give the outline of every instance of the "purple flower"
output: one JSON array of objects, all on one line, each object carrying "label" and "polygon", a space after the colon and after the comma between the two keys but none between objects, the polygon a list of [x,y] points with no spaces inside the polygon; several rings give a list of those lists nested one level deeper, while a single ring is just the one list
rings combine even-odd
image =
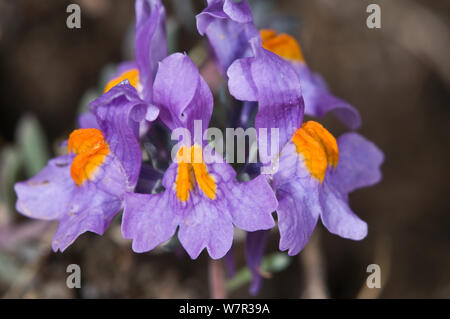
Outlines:
[{"label": "purple flower", "polygon": [[260,31],[263,47],[290,62],[295,69],[300,79],[301,85],[303,92],[303,98],[305,102],[305,114],[321,118],[325,116],[328,112],[332,112],[339,120],[347,125],[352,130],[358,129],[361,125],[361,120],[359,112],[347,102],[331,94],[324,79],[318,74],[313,72],[306,64],[299,43],[291,36],[284,33],[277,35],[275,31],[266,29]]},{"label": "purple flower", "polygon": [[258,111],[255,118],[255,127],[258,133],[261,133],[261,129],[267,129],[267,138],[258,138],[261,160],[266,164],[274,154],[268,155],[271,148],[272,135],[271,128],[280,128],[278,142],[281,147],[287,142],[302,123],[304,108],[301,85],[298,77],[294,69],[288,62],[271,52],[262,48],[259,36],[250,39],[253,56],[236,60],[229,68],[227,72],[229,80],[228,85],[230,94],[240,101],[247,101],[258,102]]},{"label": "purple flower", "polygon": [[197,15],[197,29],[201,35],[206,35],[208,39],[220,70],[225,74],[227,69],[236,59],[250,55],[249,39],[257,35],[258,32],[253,23],[253,18],[250,7],[246,1],[241,1],[239,4],[232,0],[208,0],[208,6],[201,13]]},{"label": "purple flower", "polygon": [[[244,0],[237,4],[231,0],[210,0],[205,10],[197,16],[197,27],[201,35],[206,35],[216,58],[220,69],[230,77],[231,76],[228,69],[233,62],[239,59],[253,57],[260,51],[256,46],[261,46],[279,56],[288,62],[299,76],[305,108],[304,114],[320,118],[331,112],[351,129],[358,129],[361,125],[361,119],[358,111],[347,102],[331,94],[324,80],[319,74],[312,72],[306,64],[299,45],[294,38],[286,34],[277,35],[274,30],[261,30],[259,33],[254,25],[250,5]],[[261,40],[254,39],[259,37]]]},{"label": "purple flower", "polygon": [[245,253],[246,260],[252,276],[252,281],[248,292],[252,295],[256,295],[259,291],[262,285],[261,264],[264,254],[267,241],[268,240],[270,231],[266,230],[259,231],[253,232],[248,232],[245,243]]},{"label": "purple flower", "polygon": [[[381,180],[380,167],[385,156],[373,143],[356,133],[345,133],[336,141],[332,135],[318,123],[310,121],[306,123],[295,132],[291,140],[285,145],[280,154],[278,171],[274,174],[272,182],[279,204],[277,208],[278,226],[280,233],[280,250],[287,250],[290,256],[298,254],[307,243],[320,217],[325,227],[332,233],[344,238],[355,240],[362,240],[367,234],[367,224],[354,214],[349,206],[348,199],[349,193],[357,189],[373,185]],[[264,253],[264,238],[268,235],[263,232],[255,232],[247,234],[246,251],[246,258],[253,277],[250,293],[255,294],[259,291],[262,279],[259,269]]]},{"label": "purple flower", "polygon": [[[249,57],[242,58],[234,61],[227,71],[230,94],[240,101],[253,101],[258,103],[258,112],[255,119],[255,128],[278,128],[281,151],[278,155],[269,157],[277,167],[272,177],[272,186],[279,202],[277,211],[281,250],[289,250],[290,255],[298,254],[306,244],[320,216],[324,225],[329,231],[342,237],[357,240],[364,238],[367,233],[367,225],[352,212],[348,204],[348,194],[355,189],[377,183],[381,177],[379,168],[383,160],[383,155],[377,147],[359,135],[354,133],[343,135],[338,141],[317,122],[309,122],[302,125],[304,105],[306,114],[322,116],[329,110],[334,110],[336,115],[345,123],[354,129],[360,125],[359,113],[350,106],[337,103],[338,99],[332,96],[319,76],[314,74],[302,63],[303,57],[300,48],[292,45],[293,38],[283,34],[277,37],[263,32],[249,40],[253,54]],[[251,291],[256,293],[260,284],[260,277],[256,266],[260,264],[263,255],[262,250],[251,243],[261,239],[252,240],[257,235],[252,233],[248,237],[246,257],[254,278]],[[268,146],[259,137],[260,157],[263,161],[267,160],[261,146],[267,150]]]},{"label": "purple flower", "polygon": [[132,93],[127,95],[124,90],[136,92],[130,85],[124,85],[120,88],[115,88],[91,103],[97,118],[98,128],[81,129],[73,131],[68,141],[68,154],[52,159],[42,171],[27,181],[18,183],[14,186],[18,197],[16,207],[18,211],[28,217],[47,220],[55,220],[59,222],[58,227],[52,241],[53,251],[64,251],[78,236],[87,231],[102,235],[112,219],[122,208],[125,193],[133,190],[137,182],[140,170],[142,157],[137,138],[138,122],[142,120],[146,113],[146,108],[138,97]]},{"label": "purple flower", "polygon": [[343,135],[337,140],[322,126],[316,122],[310,121],[297,130],[290,141],[285,145],[280,154],[278,171],[274,174],[272,186],[276,192],[279,203],[277,211],[280,234],[280,250],[289,250],[289,255],[296,255],[301,251],[308,241],[320,216],[323,224],[330,232],[344,238],[359,240],[363,239],[367,234],[367,224],[355,215],[348,204],[348,194],[357,189],[375,184],[380,181],[381,177],[380,167],[383,161],[383,154],[375,145],[357,133],[348,133]]},{"label": "purple flower", "polygon": [[[310,96],[304,91],[310,89],[294,69],[297,65],[287,61],[301,62],[303,58],[300,50],[294,39],[286,35],[277,36],[266,30],[261,35],[250,40],[253,56],[236,60],[227,70],[230,92],[237,100],[258,102],[258,111],[255,121],[255,128],[278,128],[280,137],[279,141],[282,149],[276,161],[279,166],[273,177],[273,185],[279,201],[278,213],[281,236],[280,249],[284,250],[289,249],[290,254],[296,254],[305,246],[320,214],[326,227],[332,232],[346,238],[361,239],[366,235],[367,226],[350,211],[347,204],[348,189],[342,189],[339,180],[346,181],[354,174],[361,177],[360,183],[351,190],[378,182],[380,178],[379,168],[383,158],[382,154],[375,146],[358,135],[343,135],[343,164],[336,168],[339,157],[338,145],[332,135],[316,122],[308,122],[301,127],[303,111],[302,92],[306,105]],[[350,159],[359,159],[365,152],[366,157],[362,163],[346,163]],[[349,143],[357,143],[356,147],[347,149]],[[348,155],[354,149],[360,153]],[[331,169],[326,170],[328,166],[335,167],[335,172]],[[295,141],[303,143],[300,148]]]},{"label": "purple flower", "polygon": [[[135,33],[135,61],[130,61],[124,62],[119,65],[116,73],[107,84],[104,89],[105,93],[120,84],[127,83],[135,89],[139,97],[148,104],[148,109],[146,117],[146,121],[153,121],[157,118],[159,110],[152,105],[152,101],[153,83],[157,68],[158,62],[167,56],[167,50],[166,29],[165,25],[166,19],[165,9],[160,0],[136,0],[135,5],[136,20]],[[82,128],[92,128],[95,123],[95,115],[90,111],[79,116],[79,126]],[[144,122],[140,130],[146,129],[148,125]]]},{"label": "purple flower", "polygon": [[144,100],[150,103],[152,99],[152,85],[156,72],[158,63],[167,56],[166,21],[165,8],[160,0],[136,0],[135,6],[136,18],[135,43],[135,53],[136,65],[139,72],[139,83],[142,87],[142,95]]},{"label": "purple flower", "polygon": [[[132,249],[136,252],[146,252],[170,239],[179,227],[178,238],[192,259],[196,259],[205,247],[213,259],[222,258],[231,248],[233,237],[233,225],[248,231],[268,229],[274,226],[272,214],[277,205],[276,197],[263,175],[248,182],[237,183],[235,170],[214,152],[207,154],[205,144],[194,139],[194,143],[183,141],[177,153],[177,161],[171,164],[165,173],[162,181],[165,191],[157,194],[130,194],[126,196],[122,227],[123,237],[133,239]],[[190,132],[194,132],[194,120],[202,120],[201,132],[202,136],[209,123],[212,112],[213,100],[211,92],[192,61],[185,55],[177,53],[168,57],[161,62],[154,82],[154,103],[161,109],[160,118],[170,129],[185,128]]]}]

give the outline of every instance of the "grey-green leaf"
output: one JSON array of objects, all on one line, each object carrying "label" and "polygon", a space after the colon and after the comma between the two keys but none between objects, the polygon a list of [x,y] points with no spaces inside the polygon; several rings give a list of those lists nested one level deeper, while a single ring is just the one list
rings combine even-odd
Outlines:
[{"label": "grey-green leaf", "polygon": [[16,133],[16,141],[19,148],[20,155],[23,161],[25,172],[29,178],[39,172],[46,164],[49,159],[49,150],[48,143],[42,128],[37,119],[37,118],[32,115],[24,115],[19,122]]},{"label": "grey-green leaf", "polygon": [[[264,258],[263,259],[261,267],[263,271],[270,273],[280,272],[287,268],[291,264],[291,259],[284,253],[278,252],[280,253],[274,253]],[[249,267],[244,267],[236,273],[236,275],[231,279],[227,281],[226,286],[228,292],[230,293],[251,282],[251,273]]]},{"label": "grey-green leaf", "polygon": [[0,155],[0,199],[10,214],[7,220],[11,220],[14,211],[15,199],[14,189],[13,191],[14,184],[17,180],[19,171],[21,166],[21,161],[19,153],[17,149],[10,146],[6,146],[2,151]]}]

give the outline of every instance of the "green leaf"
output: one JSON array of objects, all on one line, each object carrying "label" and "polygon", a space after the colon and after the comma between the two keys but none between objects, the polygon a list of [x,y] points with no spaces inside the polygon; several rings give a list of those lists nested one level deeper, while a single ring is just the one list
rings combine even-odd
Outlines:
[{"label": "green leaf", "polygon": [[173,5],[174,13],[177,19],[182,25],[186,29],[191,33],[195,33],[196,29],[195,27],[196,23],[195,18],[196,12],[193,5],[192,0],[172,0]]},{"label": "green leaf", "polygon": [[98,83],[98,88],[94,89],[90,89],[90,91],[94,92],[94,90],[97,94],[96,98],[97,97],[103,94],[103,91],[108,82],[109,82],[116,73],[118,66],[117,64],[108,64],[102,68],[100,72]]},{"label": "green leaf", "polygon": [[166,25],[167,27],[167,39],[168,53],[171,54],[180,51],[179,48],[178,42],[180,34],[180,26],[178,22],[175,18],[171,17],[169,17],[168,16]]},{"label": "green leaf", "polygon": [[226,282],[226,288],[229,293],[230,293],[251,282],[251,275],[250,271],[248,267],[245,267],[237,272],[235,276],[231,279]]},{"label": "green leaf", "polygon": [[291,261],[291,260],[288,255],[284,253],[278,252],[280,253],[275,253],[270,255],[263,259],[262,264],[262,269],[265,271],[273,273],[280,272],[284,270],[290,265]]},{"label": "green leaf", "polygon": [[6,146],[1,152],[0,157],[0,199],[4,204],[11,216],[15,210],[14,208],[15,202],[14,184],[17,180],[19,171],[21,167],[21,159],[19,153],[17,149],[10,146]]},{"label": "green leaf", "polygon": [[12,283],[16,280],[20,273],[20,265],[13,259],[9,256],[0,252],[0,281],[7,284],[11,284]]},{"label": "green leaf", "polygon": [[207,43],[202,40],[197,43],[188,53],[189,56],[197,67],[200,68],[205,62],[208,58],[208,53],[206,45],[206,44]]},{"label": "green leaf", "polygon": [[77,112],[79,116],[80,115],[88,111],[89,109],[89,103],[98,97],[102,94],[101,92],[95,89],[92,88],[85,91],[80,100]]},{"label": "green leaf", "polygon": [[[280,272],[286,269],[291,263],[291,259],[284,253],[278,252],[280,253],[274,253],[264,258],[263,259],[261,267],[263,271],[270,273],[275,273]],[[227,281],[226,286],[227,291],[230,293],[251,282],[251,273],[249,267],[244,267],[236,273],[236,275],[231,279]]]},{"label": "green leaf", "polygon": [[46,165],[49,158],[49,148],[43,130],[38,121],[37,118],[31,115],[24,115],[19,122],[16,133],[16,139],[19,149],[20,155],[22,159],[27,176],[30,177],[36,174]]}]

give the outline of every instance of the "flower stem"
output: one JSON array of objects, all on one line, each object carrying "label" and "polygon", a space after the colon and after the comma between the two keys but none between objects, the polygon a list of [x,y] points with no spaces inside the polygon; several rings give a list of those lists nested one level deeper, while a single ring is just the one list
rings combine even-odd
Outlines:
[{"label": "flower stem", "polygon": [[320,242],[320,234],[317,230],[313,235],[301,254],[299,255],[301,264],[303,265],[304,273],[305,288],[302,294],[301,298],[312,299],[324,299],[329,298],[328,291],[325,280],[325,273],[323,256],[321,251]]},{"label": "flower stem", "polygon": [[225,273],[223,265],[221,261],[210,259],[209,264],[209,279],[210,295],[212,299],[226,299],[225,278]]}]

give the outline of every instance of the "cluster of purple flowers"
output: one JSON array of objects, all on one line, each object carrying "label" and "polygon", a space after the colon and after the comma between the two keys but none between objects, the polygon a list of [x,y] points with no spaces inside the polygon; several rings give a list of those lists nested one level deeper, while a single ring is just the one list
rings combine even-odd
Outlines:
[{"label": "cluster of purple flowers", "polygon": [[[193,260],[205,249],[214,260],[224,257],[232,246],[234,226],[248,232],[247,257],[255,277],[254,291],[259,287],[257,268],[262,259],[265,231],[276,226],[274,211],[280,234],[279,250],[288,250],[289,255],[297,255],[307,243],[319,218],[330,233],[358,241],[367,235],[367,224],[355,215],[348,204],[348,194],[359,188],[375,184],[381,179],[380,167],[384,155],[375,145],[357,133],[349,132],[336,139],[319,123],[312,121],[303,123],[303,114],[320,118],[330,111],[353,131],[361,125],[359,113],[348,103],[332,95],[321,77],[310,70],[305,62],[299,46],[292,37],[269,30],[256,30],[248,3],[229,0],[208,0],[208,6],[196,17],[199,34],[207,36],[217,66],[228,82],[229,93],[241,104],[240,125],[250,125],[248,114],[255,110],[254,128],[279,129],[280,152],[271,156],[270,161],[279,165],[274,174],[261,174],[252,169],[251,180],[238,182],[234,167],[220,160],[207,162],[203,157],[204,142],[185,143],[178,151],[177,160],[170,164],[162,176],[157,170],[142,163],[141,139],[152,134],[152,127],[159,125],[171,131],[181,127],[193,132],[195,120],[201,120],[204,132],[208,127],[213,111],[213,95],[196,66],[186,54],[176,53],[168,56],[165,23],[165,9],[160,0],[136,0],[135,61],[123,63],[105,89],[105,93],[90,104],[90,111],[79,118],[80,127],[71,134],[68,140],[68,154],[52,159],[41,172],[29,180],[16,184],[17,210],[28,217],[59,221],[52,245],[54,250],[63,251],[87,230],[102,235],[114,217],[123,210],[122,225],[123,236],[132,240],[132,250],[145,253],[172,238],[176,233],[181,244]],[[137,187],[146,183],[153,184],[162,179],[163,192],[152,192],[151,187]],[[199,155],[201,161],[189,161],[191,155]]]}]

